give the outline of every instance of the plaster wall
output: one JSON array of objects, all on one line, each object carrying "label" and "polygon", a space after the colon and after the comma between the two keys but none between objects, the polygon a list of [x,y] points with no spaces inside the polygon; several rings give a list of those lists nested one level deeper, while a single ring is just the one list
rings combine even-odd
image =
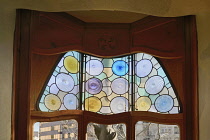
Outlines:
[{"label": "plaster wall", "polygon": [[198,41],[198,61],[199,81],[199,118],[200,136],[200,140],[208,140],[210,136],[209,131],[210,133],[210,93],[209,95],[210,89],[210,42],[210,12],[206,13],[201,13],[197,14],[197,21]]},{"label": "plaster wall", "polygon": [[200,140],[208,140],[209,136],[208,132],[210,132],[210,102],[210,93],[209,95],[210,87],[210,71],[209,73],[210,65],[210,21],[210,13],[209,11],[210,1],[204,0],[205,1],[195,0],[184,0],[186,1],[179,0],[175,1],[169,0],[146,0],[148,1],[140,0],[131,0],[127,1],[111,0],[76,0],[78,1],[70,0],[35,0],[37,1],[29,0],[1,0],[0,9],[0,125],[0,140],[10,140],[11,136],[11,120],[12,98],[13,56],[13,41],[15,22],[15,9],[20,8],[31,9],[35,10],[48,11],[66,11],[89,10],[108,10],[112,11],[116,10],[133,12],[159,16],[179,16],[191,14],[195,14],[197,17],[198,39],[198,47],[199,51],[198,55],[199,65],[199,106]]}]

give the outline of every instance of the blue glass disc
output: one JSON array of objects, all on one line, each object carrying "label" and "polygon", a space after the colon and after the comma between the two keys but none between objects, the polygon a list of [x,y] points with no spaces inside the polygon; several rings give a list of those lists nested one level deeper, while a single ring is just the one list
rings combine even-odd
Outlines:
[{"label": "blue glass disc", "polygon": [[160,96],[156,99],[155,104],[156,109],[160,112],[167,112],[171,110],[174,104],[173,99],[171,96],[167,95],[162,95]]},{"label": "blue glass disc", "polygon": [[85,87],[87,91],[91,94],[95,94],[99,93],[102,89],[103,86],[101,81],[100,80],[96,78],[91,78],[93,79],[89,79],[86,83],[86,87]]},{"label": "blue glass disc", "polygon": [[64,96],[64,101],[63,101],[66,108],[70,110],[72,110],[77,109],[78,105],[78,101],[77,97],[73,94],[68,94]]},{"label": "blue glass disc", "polygon": [[121,60],[119,60],[115,62],[114,63],[112,66],[112,70],[116,75],[121,76],[126,75],[124,74],[128,73],[128,65],[125,61]]}]

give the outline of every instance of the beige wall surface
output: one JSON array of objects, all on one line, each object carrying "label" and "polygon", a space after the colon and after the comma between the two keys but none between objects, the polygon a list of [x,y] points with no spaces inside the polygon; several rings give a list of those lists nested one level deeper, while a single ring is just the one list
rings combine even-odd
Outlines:
[{"label": "beige wall surface", "polygon": [[210,1],[206,0],[201,1],[199,0],[178,0],[174,1],[170,0],[131,0],[127,1],[117,0],[53,0],[14,0],[16,1],[8,0],[1,0],[0,9],[0,77],[0,140],[10,140],[11,136],[11,120],[12,98],[12,90],[13,48],[13,41],[15,21],[15,9],[21,8],[28,9],[46,11],[66,11],[89,10],[95,10],[126,11],[166,17],[169,16],[179,16],[193,14],[197,14],[198,40],[199,54],[198,58],[199,62],[199,99],[200,103],[199,106],[200,140],[208,140],[210,129],[210,102],[210,93],[209,95],[210,87],[210,74],[209,70],[210,66],[210,12],[208,12],[210,8]]},{"label": "beige wall surface", "polygon": [[208,13],[199,13],[197,16],[197,21],[198,41],[198,60],[199,68],[198,66],[199,74],[199,115],[200,135],[200,140],[209,140],[210,134],[209,135],[210,129],[210,12]]}]

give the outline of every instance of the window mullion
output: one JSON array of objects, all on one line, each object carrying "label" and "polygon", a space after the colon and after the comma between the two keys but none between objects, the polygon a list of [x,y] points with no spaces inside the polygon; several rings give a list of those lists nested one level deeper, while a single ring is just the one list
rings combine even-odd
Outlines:
[{"label": "window mullion", "polygon": [[135,98],[134,100],[135,96],[134,93],[135,95],[135,83],[134,79],[135,81],[134,74],[134,65],[135,67],[134,60],[134,54],[131,54],[131,69],[132,67],[131,72],[131,84],[132,82],[131,86],[132,84],[131,93],[131,102],[132,106],[131,111],[134,111],[135,110],[135,106],[134,104]]},{"label": "window mullion", "polygon": [[80,84],[79,89],[79,95],[80,93],[79,99],[80,97],[79,102],[79,110],[82,110],[82,105],[83,91],[82,92],[83,88],[83,74],[84,60],[85,56],[84,58],[84,53],[80,53],[80,62],[81,60],[80,66],[79,81]]}]

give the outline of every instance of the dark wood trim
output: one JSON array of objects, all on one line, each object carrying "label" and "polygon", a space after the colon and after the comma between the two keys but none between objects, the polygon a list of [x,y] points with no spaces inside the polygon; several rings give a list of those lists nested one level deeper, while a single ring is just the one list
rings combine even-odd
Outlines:
[{"label": "dark wood trim", "polygon": [[79,137],[82,140],[84,140],[87,129],[87,125],[92,122],[100,124],[107,124],[105,125],[113,124],[117,124],[121,123],[126,124],[127,128],[126,137],[127,135],[127,140],[134,140],[135,136],[135,126],[138,121],[142,121],[161,124],[172,125],[178,125],[180,129],[181,134],[181,138],[184,134],[184,128],[185,128],[183,124],[183,113],[177,114],[163,114],[150,112],[140,111],[126,112],[117,114],[109,115],[103,115],[96,113],[87,111],[77,110],[65,110],[61,111],[50,112],[32,111],[31,114],[31,120],[32,124],[36,122],[49,122],[54,121],[65,120],[74,119],[78,121],[79,126],[78,133],[84,134]]},{"label": "dark wood trim", "polygon": [[81,45],[73,44],[69,44],[71,45],[64,46],[60,46],[57,48],[58,47],[50,49],[35,48],[32,49],[32,53],[42,55],[54,55],[64,53],[70,51],[68,50],[77,51],[81,51],[79,50],[74,49],[77,48],[81,48]]},{"label": "dark wood trim", "polygon": [[14,129],[12,133],[13,139],[18,140],[28,140],[30,136],[30,130],[29,126],[30,118],[30,96],[29,92],[30,82],[30,27],[31,11],[27,10],[23,10],[19,11],[18,9],[17,14],[16,26],[15,41],[16,43],[14,47],[14,77],[13,88],[14,86],[13,95],[14,95],[13,102],[13,125]]},{"label": "dark wood trim", "polygon": [[199,114],[198,91],[198,55],[197,40],[196,21],[195,16],[187,16],[189,17],[185,17],[185,30],[186,50],[186,54],[185,59],[186,57],[186,63],[185,78],[187,83],[185,89],[186,89],[186,93],[191,93],[189,94],[185,94],[186,107],[185,111],[186,111],[185,115],[186,114],[185,118],[186,126],[190,128],[191,129],[186,129],[186,139],[189,140],[198,140],[199,138]]},{"label": "dark wood trim", "polygon": [[18,76],[17,78],[19,62],[17,59],[14,58],[18,58],[18,52],[20,45],[19,47],[20,43],[20,12],[18,11],[16,11],[16,22],[14,36],[14,40],[13,57],[13,90],[14,88],[12,95],[13,93],[12,100],[13,101],[12,108],[12,116],[11,133],[11,139],[14,140],[15,138],[16,122],[15,124],[16,115],[15,109],[16,107],[17,101],[16,97],[17,98],[15,93],[14,90],[18,88],[15,87],[17,87],[16,83]]},{"label": "dark wood trim", "polygon": [[[47,119],[61,117],[61,118],[67,116],[75,116],[94,117],[96,121],[101,120],[102,120],[102,124],[111,124],[108,122],[112,122],[112,118],[113,119],[120,117],[128,117],[136,119],[140,119],[144,121],[159,122],[166,124],[170,124],[174,122],[175,124],[177,120],[179,121],[183,120],[183,113],[175,114],[163,114],[151,112],[142,111],[138,111],[126,112],[117,114],[109,115],[103,115],[96,113],[87,111],[77,110],[63,110],[61,111],[49,112],[35,111],[31,111],[31,119]],[[106,120],[108,121],[103,121]]]}]

